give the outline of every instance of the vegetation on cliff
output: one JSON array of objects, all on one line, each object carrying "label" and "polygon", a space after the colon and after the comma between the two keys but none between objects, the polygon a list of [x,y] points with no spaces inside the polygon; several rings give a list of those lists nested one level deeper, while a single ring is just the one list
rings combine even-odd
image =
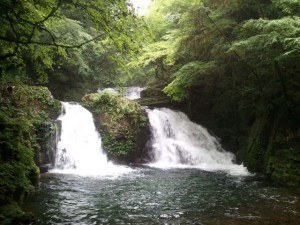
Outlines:
[{"label": "vegetation on cliff", "polygon": [[143,34],[146,29],[141,20],[135,16],[132,6],[126,0],[110,1],[111,0],[85,2],[76,0],[67,1],[57,0],[36,1],[6,0],[0,2],[0,20],[1,24],[0,39],[0,79],[1,93],[0,124],[1,128],[0,151],[0,204],[1,210],[0,223],[11,223],[11,218],[17,214],[22,214],[18,206],[24,195],[32,191],[37,181],[38,169],[33,160],[44,163],[50,160],[48,155],[45,159],[39,153],[43,151],[49,151],[46,141],[50,135],[50,128],[47,122],[60,108],[60,104],[53,99],[49,91],[43,87],[35,87],[31,85],[44,85],[49,87],[58,99],[76,100],[100,86],[119,83],[121,75],[126,74],[123,66],[127,55],[138,51],[141,41],[145,38]]},{"label": "vegetation on cliff", "polygon": [[[1,209],[0,222],[9,223],[12,214],[22,214],[18,206],[24,195],[32,191],[37,181],[38,171],[34,159],[42,149],[41,144],[46,137],[44,122],[49,120],[60,110],[60,104],[54,100],[48,90],[42,87],[20,86],[19,84],[35,85],[39,84],[47,85],[58,98],[76,100],[100,86],[120,85],[127,81],[139,83],[144,82],[161,85],[164,92],[175,101],[185,102],[185,110],[191,118],[212,130],[217,136],[221,137],[226,148],[237,153],[238,159],[253,171],[264,172],[279,183],[300,185],[299,129],[300,116],[300,63],[300,1],[293,0],[153,0],[149,15],[144,18],[147,24],[140,18],[136,16],[130,4],[125,0],[82,1],[76,0],[65,1],[59,0],[34,1],[6,0],[0,3],[0,79],[1,89],[0,128],[0,205]],[[86,95],[83,100],[86,107],[92,110],[99,125],[103,142],[109,157],[121,161],[133,161],[145,153],[141,146],[145,146],[146,141],[141,138],[147,130],[147,116],[137,103],[112,94],[102,93]],[[169,99],[164,95],[159,94],[160,105],[169,104]],[[149,97],[156,97],[142,103],[148,105],[157,97],[149,92]]]},{"label": "vegetation on cliff", "polygon": [[21,220],[27,220],[28,218],[20,209],[18,203],[21,203],[25,195],[31,193],[35,188],[38,182],[39,170],[36,164],[38,161],[38,156],[45,146],[41,146],[39,138],[40,127],[46,122],[57,116],[60,110],[60,103],[54,99],[48,89],[44,87],[16,86],[15,87],[10,86],[6,87],[1,87],[0,110],[0,175],[0,224],[6,224],[17,223]]},{"label": "vegetation on cliff", "polygon": [[148,118],[145,112],[137,102],[125,98],[118,94],[104,91],[106,92],[86,95],[83,99],[83,105],[93,112],[97,124],[100,129],[101,136],[104,148],[107,151],[108,157],[119,162],[131,162],[140,163],[141,155],[146,153],[144,149],[149,136],[148,132]]},{"label": "vegetation on cliff", "polygon": [[164,92],[176,101],[186,101],[186,110],[192,119],[206,126],[221,138],[226,148],[238,154],[238,158],[252,171],[261,172],[268,172],[271,178],[282,183],[299,183],[299,159],[300,94],[299,90],[300,82],[299,78],[300,44],[299,39],[300,33],[300,2],[292,0],[270,0],[266,1],[246,0],[196,0],[192,1],[176,0],[155,0],[146,19],[153,34],[154,39],[144,47],[139,57],[129,65],[141,67],[155,78],[159,82],[165,84]]}]

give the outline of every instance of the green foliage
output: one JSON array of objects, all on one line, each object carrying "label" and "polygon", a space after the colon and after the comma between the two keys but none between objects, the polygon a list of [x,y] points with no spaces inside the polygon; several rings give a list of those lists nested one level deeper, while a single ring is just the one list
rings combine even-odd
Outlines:
[{"label": "green foliage", "polygon": [[40,131],[40,126],[45,122],[58,115],[60,110],[60,103],[54,99],[48,89],[44,87],[17,86],[15,87],[1,87],[0,90],[0,150],[0,224],[9,224],[11,219],[18,217],[19,221],[27,218],[22,218],[24,215],[17,204],[22,202],[24,196],[33,192],[38,182],[39,174],[39,170],[36,164],[35,160],[41,148],[38,136],[41,136]]},{"label": "green foliage", "polygon": [[215,62],[211,62],[205,63],[197,61],[195,61],[184,65],[176,72],[174,74],[175,79],[166,87],[162,90],[176,101],[181,101],[189,97],[188,90],[194,85],[195,85],[205,79],[205,77],[212,73],[216,70],[217,66]]},{"label": "green foliage", "polygon": [[185,27],[182,23],[183,18],[186,16],[186,12],[192,9],[200,0],[187,1],[171,0],[165,1],[157,0],[152,3],[149,14],[145,19],[147,24],[152,32],[151,39],[147,39],[137,59],[133,58],[131,62],[127,66],[135,73],[139,74],[142,72],[136,68],[141,66],[143,69],[142,73],[146,73],[149,82],[153,81],[153,77],[165,83],[170,81],[170,77],[172,73],[172,67],[178,59],[177,50],[181,47],[182,41],[186,36]]},{"label": "green foliage", "polygon": [[37,180],[36,177],[38,173],[38,169],[34,162],[34,152],[33,147],[36,143],[34,137],[30,134],[34,131],[32,124],[24,117],[20,115],[15,119],[14,111],[8,112],[13,114],[8,114],[7,110],[3,111],[2,108],[0,112],[1,130],[1,141],[0,162],[1,160],[0,169],[0,175],[1,179],[0,199],[1,205],[6,204],[13,200],[22,201],[24,194],[27,194],[34,190],[33,186],[36,185]]},{"label": "green foliage", "polygon": [[[240,41],[236,41],[230,50],[234,50],[244,57],[247,57],[258,60],[254,63],[261,61],[261,59],[266,60],[272,61],[290,57],[294,57],[300,53],[300,43],[299,39],[300,31],[300,17],[283,17],[283,18],[275,20],[257,19],[259,20],[250,20],[243,24],[242,25],[239,31],[239,35],[242,40]],[[256,54],[254,58],[252,55]],[[251,55],[247,54],[251,52]]]},{"label": "green foliage", "polygon": [[176,44],[176,41],[174,41],[174,38],[169,37],[164,40],[159,42],[155,42],[147,46],[143,49],[144,53],[139,57],[137,61],[132,62],[130,66],[142,66],[144,67],[152,64],[162,59],[164,60],[164,63],[168,64],[172,64],[174,60],[172,59],[172,55],[174,52],[174,48],[175,50],[174,44]]},{"label": "green foliage", "polygon": [[[295,137],[299,138],[300,107],[299,76],[300,71],[299,22],[300,2],[296,0],[274,0],[268,1],[246,0],[204,0],[200,1],[166,0],[157,0],[152,3],[150,12],[146,20],[153,34],[153,41],[145,44],[141,55],[131,64],[141,66],[150,76],[157,78],[155,84],[165,85],[164,92],[177,101],[187,100],[190,109],[194,110],[191,114],[199,114],[207,118],[207,124],[216,121],[216,129],[223,129],[224,134],[230,129],[230,134],[223,135],[232,140],[237,149],[243,149],[241,158],[250,169],[258,171],[265,171],[270,158],[276,163],[270,165],[275,172],[274,179],[278,179],[281,172],[288,174],[288,167],[282,166],[286,161],[290,165],[292,160],[284,160],[279,163],[279,157],[271,150],[277,146],[273,142],[279,131],[285,140]],[[283,180],[294,179],[298,172],[292,171],[297,164],[295,159],[291,168],[291,176],[287,175]]]},{"label": "green foliage", "polygon": [[281,12],[282,15],[287,15],[294,16],[292,15],[300,16],[300,2],[297,0],[273,0],[274,7]]},{"label": "green foliage", "polygon": [[50,91],[46,87],[34,86],[28,86],[23,85],[14,87],[14,93],[11,98],[15,105],[25,113],[27,117],[33,120],[42,120],[46,118],[52,117],[58,115],[60,111],[61,107],[61,103],[57,100],[54,99]]},{"label": "green foliage", "polygon": [[148,119],[145,113],[137,102],[129,100],[117,94],[108,92],[98,93],[86,95],[83,99],[83,104],[93,112],[97,117],[101,125],[101,130],[100,130],[103,142],[109,156],[115,158],[123,158],[127,156],[134,151],[136,136],[140,129],[144,127],[148,124]]},{"label": "green foliage", "polygon": [[3,206],[0,205],[0,220],[1,224],[6,225],[8,225],[13,224],[12,219],[18,217],[23,216],[24,214],[20,208],[20,207],[17,202],[11,202],[10,204]]},{"label": "green foliage", "polygon": [[[154,1],[149,19],[156,17],[161,18],[159,26],[153,30],[155,34],[156,41],[145,47],[145,51],[140,57],[139,65],[143,65],[159,79],[164,78],[163,81],[168,83],[164,91],[176,101],[180,101],[191,98],[191,90],[196,90],[202,86],[214,87],[216,83],[215,76],[219,79],[217,83],[222,92],[228,93],[229,86],[231,95],[241,96],[238,108],[242,109],[250,107],[258,117],[263,113],[278,113],[286,117],[293,108],[299,110],[299,107],[295,107],[298,97],[299,80],[296,75],[300,72],[299,65],[295,62],[299,61],[299,18],[297,14],[298,1],[273,1],[267,2],[238,0],[198,1],[185,2],[184,1],[168,1]],[[288,12],[286,15],[278,12],[279,8]],[[165,37],[174,32],[170,39],[166,39],[169,43],[165,42]],[[155,18],[153,23],[157,24]],[[161,76],[162,72],[166,76]]]},{"label": "green foliage", "polygon": [[300,172],[299,168],[300,162],[299,148],[290,148],[292,147],[285,149],[281,149],[279,153],[278,153],[274,156],[270,157],[268,164],[267,170],[267,174],[274,180],[278,183],[281,184],[293,186],[299,186],[300,182]]},{"label": "green foliage", "polygon": [[[2,25],[0,33],[0,84],[14,84],[19,83],[36,84],[50,83],[50,88],[57,86],[61,92],[64,85],[74,89],[93,88],[100,84],[109,85],[108,80],[125,75],[124,71],[121,67],[127,56],[139,50],[141,42],[147,37],[146,28],[142,20],[136,17],[133,10],[126,0],[114,1],[109,0],[84,2],[76,0],[68,1],[57,0],[37,1],[14,1],[9,0],[0,3],[0,21]],[[57,89],[53,88],[56,94]]]},{"label": "green foliage", "polygon": [[124,137],[124,140],[121,140],[108,133],[109,134],[104,134],[102,138],[103,144],[109,156],[115,158],[120,158],[128,156],[134,149],[135,145],[133,137],[127,137],[129,136]]},{"label": "green foliage", "polygon": [[284,18],[273,20],[260,19],[256,20],[250,20],[244,23],[239,30],[239,40],[235,41],[228,52],[231,54],[237,54],[252,67],[255,67],[256,72],[249,75],[252,79],[247,81],[248,91],[250,87],[251,89],[246,95],[257,95],[258,92],[265,112],[281,111],[280,114],[288,115],[291,110],[292,105],[295,105],[298,93],[296,83],[299,83],[299,79],[294,75],[300,72],[300,66],[294,62],[299,61],[300,49],[299,43],[300,25],[299,17],[282,17]]}]

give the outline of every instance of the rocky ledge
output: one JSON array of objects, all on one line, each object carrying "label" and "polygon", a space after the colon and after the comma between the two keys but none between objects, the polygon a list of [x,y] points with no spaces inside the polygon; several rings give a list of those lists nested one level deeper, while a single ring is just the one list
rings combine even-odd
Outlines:
[{"label": "rocky ledge", "polygon": [[101,93],[95,93],[86,95],[82,100],[84,106],[90,110],[93,114],[96,126],[100,132],[104,148],[107,153],[109,159],[119,163],[123,163],[127,164],[132,163],[136,164],[145,163],[149,160],[148,142],[150,138],[150,131],[148,119],[146,112],[137,102],[125,98],[118,94],[109,92],[105,92]]}]

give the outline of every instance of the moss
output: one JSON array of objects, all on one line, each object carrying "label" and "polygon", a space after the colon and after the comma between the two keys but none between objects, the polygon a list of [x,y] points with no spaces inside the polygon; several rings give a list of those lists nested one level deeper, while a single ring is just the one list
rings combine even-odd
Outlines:
[{"label": "moss", "polygon": [[143,98],[138,100],[138,102],[140,105],[152,107],[165,107],[170,105],[174,105],[170,100],[170,99],[163,97],[150,97],[146,98]]},{"label": "moss", "polygon": [[121,140],[109,133],[105,133],[102,137],[102,139],[103,143],[107,150],[109,155],[113,158],[124,158],[134,150],[134,138],[132,137],[124,136],[123,140]]},{"label": "moss", "polygon": [[300,185],[300,151],[299,140],[295,141],[296,140],[278,140],[278,136],[277,139],[273,144],[273,149],[274,153],[269,158],[266,172],[272,180],[278,183],[291,186]]},{"label": "moss", "polygon": [[143,90],[141,94],[142,98],[141,98],[137,100],[139,104],[143,106],[154,107],[166,107],[180,109],[184,108],[185,104],[185,102],[178,102],[174,101],[161,90],[166,86],[164,85],[155,85],[157,86],[149,87],[147,89]]},{"label": "moss", "polygon": [[23,212],[18,203],[14,201],[4,206],[0,206],[0,224],[2,225],[21,224],[32,224],[35,220],[34,216],[32,213],[28,212],[27,213]]},{"label": "moss", "polygon": [[137,102],[124,98],[117,94],[106,92],[102,93],[98,93],[86,95],[83,99],[84,106],[91,110],[95,116],[96,120],[100,125],[100,131],[104,146],[110,158],[120,161],[128,161],[129,156],[134,153],[139,132],[148,125],[148,118]]},{"label": "moss", "polygon": [[269,146],[272,141],[270,139],[272,135],[272,124],[271,119],[264,117],[260,117],[256,119],[256,120],[249,131],[248,136],[247,134],[247,139],[243,148],[241,151],[242,157],[246,166],[252,171],[257,172],[264,172],[268,159],[268,150]]},{"label": "moss", "polygon": [[[34,162],[34,151],[33,146],[35,143],[35,141],[31,134],[34,128],[26,118],[22,117],[16,118],[12,118],[4,113],[1,109],[0,111],[1,129],[2,131],[0,135],[1,142],[0,147],[0,162],[1,160],[0,170],[1,184],[0,199],[8,201],[18,194],[16,193],[19,189],[23,189],[24,192],[27,192],[32,189],[30,180],[35,180],[33,173],[38,171]],[[32,178],[29,178],[29,174],[30,174]],[[36,183],[32,183],[33,186]]]},{"label": "moss", "polygon": [[[33,192],[38,182],[39,175],[38,160],[38,156],[43,148],[38,136],[42,139],[40,131],[40,127],[46,122],[57,116],[60,110],[60,103],[52,98],[51,94],[45,87],[16,86],[8,92],[6,88],[1,87],[0,110],[0,188],[0,203],[2,220],[0,224],[5,224],[9,219],[16,221],[22,221],[24,215],[18,214],[19,208],[17,204],[22,203],[24,196]],[[13,210],[17,208],[18,210]]]},{"label": "moss", "polygon": [[281,124],[279,124],[279,120],[266,117],[259,117],[253,124],[248,134],[248,138],[245,142],[244,147],[241,152],[245,165],[252,171],[266,173],[274,182],[285,185],[300,185],[300,144],[299,138],[296,134],[291,138],[286,135],[286,128]]},{"label": "moss", "polygon": [[23,213],[20,207],[17,202],[12,202],[4,206],[0,206],[0,223],[4,225],[7,224],[12,224],[13,220],[13,218],[19,217],[23,215]]},{"label": "moss", "polygon": [[[0,111],[1,129],[0,140],[1,138],[0,149],[0,200],[1,212],[4,208],[6,211],[4,219],[11,217],[19,216],[19,213],[13,212],[15,211],[9,212],[12,207],[3,208],[13,202],[22,202],[25,195],[30,194],[33,190],[38,181],[39,171],[34,161],[34,150],[35,140],[30,133],[34,132],[34,128],[27,119],[22,117],[18,118],[11,118],[10,115],[5,115],[1,109]],[[6,224],[5,219],[4,222],[0,224]]]},{"label": "moss", "polygon": [[44,119],[55,118],[57,117],[59,113],[61,108],[61,104],[58,100],[54,99],[50,91],[46,87],[38,86],[28,86],[22,85],[24,86],[19,86],[15,87],[14,92],[11,98],[14,105],[19,109],[26,113],[28,117],[32,119],[34,118],[42,120]]}]

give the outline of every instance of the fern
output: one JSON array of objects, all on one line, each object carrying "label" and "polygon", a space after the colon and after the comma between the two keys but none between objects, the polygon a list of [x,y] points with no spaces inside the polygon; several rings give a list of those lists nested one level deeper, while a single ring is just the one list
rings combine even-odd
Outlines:
[{"label": "fern", "polygon": [[208,62],[207,63],[198,61],[193,61],[181,67],[173,76],[175,78],[168,86],[163,89],[164,92],[174,100],[177,101],[181,101],[185,99],[189,96],[188,91],[191,86],[196,85],[203,76],[209,76],[210,73],[214,72],[217,67],[216,63],[214,61]]},{"label": "fern", "polygon": [[273,3],[276,9],[280,10],[283,14],[284,15],[295,15],[300,16],[300,1],[298,0],[273,0]]}]

